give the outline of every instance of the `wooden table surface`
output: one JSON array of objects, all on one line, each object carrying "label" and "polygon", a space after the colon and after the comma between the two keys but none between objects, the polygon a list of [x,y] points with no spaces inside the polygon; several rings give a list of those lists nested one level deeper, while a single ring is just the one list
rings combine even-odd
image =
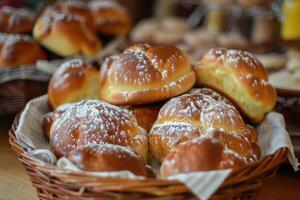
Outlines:
[{"label": "wooden table surface", "polygon": [[[12,122],[13,116],[1,116],[0,119],[0,200],[36,200],[37,198],[35,190],[31,185],[30,181],[26,173],[21,164],[14,153],[10,148],[8,141],[8,136],[7,132]],[[300,200],[300,172],[294,172],[292,168],[287,165],[282,165],[279,170],[278,174],[273,181],[266,184],[260,193],[259,200]]]}]

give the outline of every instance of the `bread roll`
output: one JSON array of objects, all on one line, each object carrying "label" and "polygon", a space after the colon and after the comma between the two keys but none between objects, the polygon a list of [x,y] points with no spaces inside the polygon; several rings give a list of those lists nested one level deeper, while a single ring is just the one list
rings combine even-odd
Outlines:
[{"label": "bread roll", "polygon": [[138,154],[134,152],[129,148],[117,145],[107,144],[87,144],[89,145],[84,145],[77,148],[68,153],[67,158],[77,166],[82,169],[87,171],[100,172],[125,171],[129,171],[136,175],[143,176],[148,176],[148,170],[146,167],[146,163],[142,157]]},{"label": "bread roll", "polygon": [[103,100],[116,105],[132,105],[152,103],[168,99],[183,93],[188,90],[194,85],[195,79],[195,75],[191,68],[191,64],[185,53],[173,46],[153,46],[146,44],[139,44],[130,47],[125,50],[120,55],[109,57],[103,64],[100,71],[100,98]]},{"label": "bread roll", "polygon": [[93,16],[91,11],[87,3],[81,0],[63,0],[65,1],[60,1],[55,5],[57,10],[58,9],[62,11],[62,12],[69,13],[72,15],[75,15],[81,17],[85,22],[90,29],[91,31],[95,31],[95,25]]},{"label": "bread roll", "polygon": [[99,69],[94,65],[86,63],[80,59],[72,59],[62,64],[54,74],[51,79],[48,88],[48,98],[52,108],[55,108],[62,104],[74,102],[85,99],[99,99]]},{"label": "bread roll", "polygon": [[233,151],[227,148],[223,145],[217,139],[210,137],[202,137],[196,139],[178,144],[177,146],[173,148],[163,161],[161,168],[161,176],[165,177],[181,173],[188,173],[202,171],[218,170],[232,168],[230,169],[235,169],[240,168],[246,166],[246,164],[240,156]]},{"label": "bread roll", "polygon": [[197,76],[197,86],[204,86],[212,88],[227,96],[239,109],[242,113],[252,121],[257,123],[262,121],[266,113],[270,111],[275,106],[277,94],[275,90],[268,81],[268,76],[262,64],[251,54],[245,51],[235,50],[220,48],[214,48],[207,52],[199,62],[195,65],[195,69]]},{"label": "bread roll", "polygon": [[30,37],[26,35],[16,34],[0,34],[0,67],[17,67],[22,65],[31,64],[35,63],[38,60],[45,60],[47,59],[47,55],[45,53],[35,41]]},{"label": "bread roll", "polygon": [[97,31],[102,34],[112,36],[119,36],[126,35],[131,27],[132,21],[130,16],[127,10],[116,2],[117,1],[109,0],[101,0],[103,1],[94,0],[89,3],[89,6],[91,10],[94,17],[96,28]]},{"label": "bread roll", "polygon": [[[234,146],[242,145],[243,147],[239,153],[251,161],[253,156],[252,143],[257,142],[252,138],[253,130],[246,125],[236,108],[229,104],[226,99],[219,97],[215,94],[208,95],[204,93],[190,94],[186,94],[172,99],[163,106],[160,111],[158,117],[151,130],[149,136],[150,150],[152,154],[157,160],[162,161],[164,158],[175,145],[182,142],[196,138],[203,135],[211,135],[216,131],[221,131],[232,136],[224,136],[224,140],[230,142],[235,143]],[[215,137],[220,137],[224,135],[216,134]],[[241,142],[241,137],[246,142]]]},{"label": "bread roll", "polygon": [[71,107],[72,107],[72,104],[64,104],[56,108],[55,111],[47,113],[44,115],[42,125],[44,132],[45,135],[47,139],[50,139],[50,133],[51,127],[55,120],[56,120],[63,115],[64,112]]},{"label": "bread roll", "polygon": [[136,106],[132,106],[128,108],[136,118],[139,125],[144,128],[147,132],[152,128],[153,124],[156,120],[160,109],[162,107],[163,103],[153,103],[155,104],[142,105]]},{"label": "bread roll", "polygon": [[31,33],[34,23],[35,18],[34,13],[29,10],[22,8],[15,8],[7,6],[5,6],[0,9],[0,32],[13,33]]},{"label": "bread roll", "polygon": [[34,26],[33,31],[33,35],[35,39],[48,49],[56,54],[60,56],[70,56],[76,54],[82,54],[87,56],[91,56],[97,54],[100,50],[101,45],[99,40],[93,31],[92,32],[83,19],[77,15],[73,15],[69,13],[60,11],[54,8],[48,8],[38,19]]},{"label": "bread roll", "polygon": [[85,100],[72,104],[72,107],[69,108],[52,124],[50,132],[50,144],[52,150],[57,157],[65,156],[74,149],[82,145],[91,144],[115,144],[131,148],[136,152],[141,154],[145,160],[147,160],[148,148],[148,143],[146,131],[138,125],[136,119],[128,110],[122,109],[104,102],[96,100]]}]

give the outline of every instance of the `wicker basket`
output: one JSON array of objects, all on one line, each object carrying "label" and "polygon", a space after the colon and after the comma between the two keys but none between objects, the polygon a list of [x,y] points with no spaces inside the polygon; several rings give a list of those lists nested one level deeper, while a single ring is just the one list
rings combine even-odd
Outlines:
[{"label": "wicker basket", "polygon": [[[197,199],[182,183],[175,181],[151,179],[139,180],[132,180],[116,178],[108,178],[87,176],[79,172],[67,173],[53,165],[48,164],[34,157],[28,152],[32,149],[16,138],[15,131],[19,122],[19,117],[16,118],[9,133],[10,139],[9,139],[12,149],[16,152],[28,173],[33,185],[37,190],[38,197],[43,200],[48,199],[147,199],[151,200],[158,199]],[[234,171],[230,175],[222,185],[215,193],[211,199],[255,199],[257,196],[264,182],[275,176],[278,166],[286,159],[287,153],[287,148],[282,148],[275,153],[248,167]]]},{"label": "wicker basket", "polygon": [[35,97],[40,96],[46,93],[47,91],[48,82],[44,81],[24,80],[15,80],[0,84],[0,115],[3,114],[15,114],[21,111],[29,100]]}]

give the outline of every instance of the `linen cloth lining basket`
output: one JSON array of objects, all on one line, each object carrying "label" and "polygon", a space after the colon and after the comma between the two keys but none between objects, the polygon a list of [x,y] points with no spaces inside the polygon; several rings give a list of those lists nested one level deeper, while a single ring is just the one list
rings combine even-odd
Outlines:
[{"label": "linen cloth lining basket", "polygon": [[[12,148],[17,154],[28,174],[31,180],[33,185],[37,190],[37,194],[40,200],[53,199],[114,199],[147,199],[151,200],[162,199],[197,199],[185,185],[177,181],[164,180],[158,179],[133,180],[117,178],[108,178],[87,176],[79,172],[65,172],[53,165],[48,164],[32,156],[29,152],[32,149],[16,138],[15,134],[19,121],[19,116],[17,116],[9,133],[9,141]],[[233,171],[211,198],[215,200],[228,199],[256,199],[263,184],[265,182],[275,176],[279,166],[287,157],[288,148],[281,148],[273,154],[266,157],[262,160],[247,167]]]}]

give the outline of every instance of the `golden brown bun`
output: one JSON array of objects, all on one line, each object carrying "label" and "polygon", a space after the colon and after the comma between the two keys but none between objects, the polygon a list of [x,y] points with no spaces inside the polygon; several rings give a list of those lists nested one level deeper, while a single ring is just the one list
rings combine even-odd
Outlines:
[{"label": "golden brown bun", "polygon": [[90,144],[82,146],[75,149],[68,153],[67,158],[77,166],[82,169],[88,171],[101,172],[124,171],[129,171],[136,175],[144,176],[148,176],[148,171],[146,167],[146,163],[142,157],[133,151],[129,148],[117,145],[109,144]]},{"label": "golden brown bun", "polygon": [[52,124],[50,132],[50,142],[51,148],[56,156],[59,157],[64,156],[74,149],[79,146],[93,143],[94,144],[106,143],[109,144],[115,144],[131,148],[142,155],[145,160],[147,160],[148,148],[148,143],[146,131],[138,125],[136,119],[128,110],[122,109],[104,102],[96,100],[85,100],[75,103],[69,108]]},{"label": "golden brown bun", "polygon": [[[160,110],[158,117],[151,130],[149,136],[150,150],[152,154],[157,160],[162,161],[165,156],[167,155],[171,148],[177,144],[203,135],[212,134],[217,130],[233,136],[241,136],[245,139],[247,144],[251,147],[253,130],[246,125],[236,108],[231,105],[233,104],[225,103],[229,100],[216,96],[220,95],[214,92],[210,95],[204,92],[203,93],[191,94],[186,94],[172,99],[165,104]],[[250,149],[247,155],[242,155],[247,157],[252,156],[252,149]],[[232,141],[234,140],[229,138],[228,141]],[[237,137],[236,142],[240,141]],[[225,136],[227,141],[228,136]]]},{"label": "golden brown bun", "polygon": [[68,56],[76,54],[82,54],[88,56],[97,54],[100,50],[101,45],[99,40],[94,32],[90,30],[90,29],[83,18],[77,15],[73,15],[69,13],[60,11],[54,8],[48,8],[38,19],[33,29],[33,34],[34,38],[38,41],[44,46],[51,51],[61,56]]},{"label": "golden brown bun", "polygon": [[46,60],[47,58],[46,54],[45,53],[35,41],[30,37],[26,35],[14,34],[1,34],[0,37],[0,67],[17,67],[22,65],[31,64],[35,63],[38,60]]},{"label": "golden brown bun", "polygon": [[132,21],[131,17],[126,9],[120,5],[115,1],[109,0],[94,0],[89,3],[89,6],[91,10],[94,17],[95,25],[98,32],[105,35],[116,36],[126,35],[131,27]]},{"label": "golden brown bun", "polygon": [[161,176],[165,177],[181,173],[188,173],[201,171],[218,170],[231,168],[234,169],[240,168],[246,166],[246,164],[240,156],[223,145],[217,139],[209,137],[202,137],[193,140],[178,144],[177,146],[173,148],[163,161],[161,168]]},{"label": "golden brown bun", "polygon": [[56,4],[56,9],[58,9],[62,11],[63,12],[70,13],[70,14],[79,16],[83,18],[85,22],[92,31],[95,31],[95,28],[94,19],[90,9],[87,3],[83,1],[79,0],[66,0],[64,1],[60,1],[60,2]]},{"label": "golden brown bun", "polygon": [[146,44],[138,44],[128,48],[122,53],[120,55],[109,57],[103,64],[100,70],[100,98],[103,100],[116,105],[132,105],[152,103],[168,99],[183,93],[188,90],[194,85],[195,79],[195,74],[192,70],[190,61],[185,53],[173,46],[153,46]]},{"label": "golden brown bun", "polygon": [[251,54],[245,51],[235,50],[220,48],[214,48],[207,52],[199,62],[195,65],[195,69],[197,76],[197,85],[212,88],[227,96],[239,109],[247,117],[254,122],[261,122],[264,118],[265,114],[271,110],[275,105],[277,96],[275,90],[269,82],[267,73],[261,63]]},{"label": "golden brown bun", "polygon": [[32,30],[34,23],[35,18],[33,13],[29,10],[22,8],[15,8],[7,6],[5,6],[0,9],[0,32],[13,33],[30,33]]},{"label": "golden brown bun", "polygon": [[51,79],[48,88],[48,99],[53,109],[60,105],[67,103],[76,102],[80,100],[87,99],[99,99],[99,73],[98,69],[94,66],[86,63],[80,59],[72,59],[62,64],[54,74]]},{"label": "golden brown bun", "polygon": [[128,108],[133,114],[136,118],[139,125],[143,127],[148,133],[152,127],[154,122],[156,121],[159,111],[163,104],[161,103],[153,103],[155,104],[142,105],[136,106],[132,106]]},{"label": "golden brown bun", "polygon": [[49,139],[50,139],[50,133],[51,127],[55,120],[59,118],[64,112],[72,106],[72,104],[64,104],[60,106],[52,112],[50,112],[44,115],[42,125],[44,132],[45,136]]}]

